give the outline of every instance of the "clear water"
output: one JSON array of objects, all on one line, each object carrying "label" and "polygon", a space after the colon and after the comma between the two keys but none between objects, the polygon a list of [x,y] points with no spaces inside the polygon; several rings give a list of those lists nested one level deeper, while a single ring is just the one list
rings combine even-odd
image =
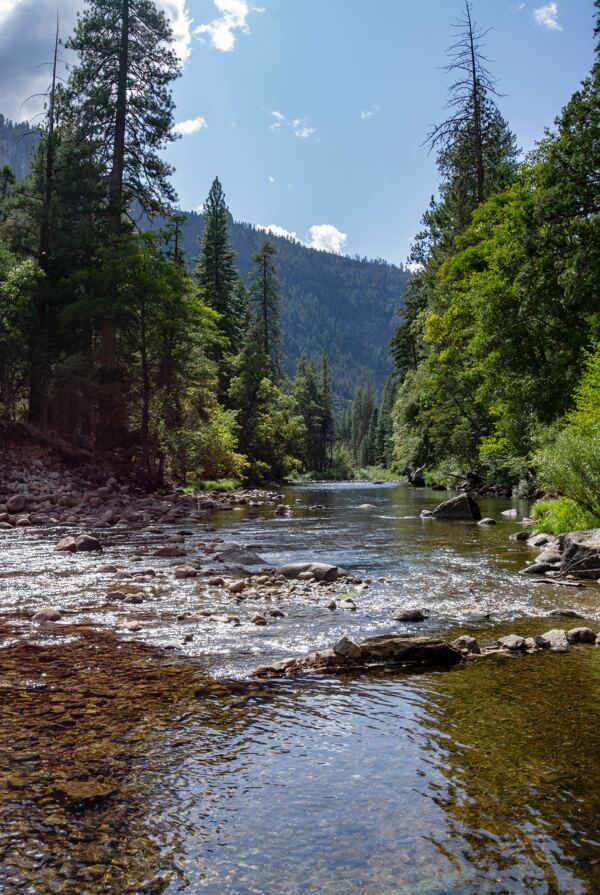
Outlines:
[{"label": "clear water", "polygon": [[[242,623],[237,629],[204,620],[177,621],[183,611],[217,604],[231,612],[226,600],[197,581],[173,581],[168,569],[181,561],[148,558],[165,536],[114,532],[102,562],[157,568],[158,576],[144,605],[102,609],[107,582],[95,557],[54,555],[36,532],[22,531],[3,536],[0,586],[6,647],[0,651],[0,756],[9,776],[0,776],[0,893],[209,893],[213,895],[417,895],[558,895],[600,892],[600,648],[574,649],[564,655],[488,659],[445,673],[410,676],[394,673],[350,679],[286,681],[257,686],[245,683],[248,670],[270,658],[304,653],[349,632],[357,638],[382,631],[410,629],[392,620],[397,608],[426,607],[431,617],[417,631],[474,632],[482,641],[510,631],[529,633],[560,625],[539,617],[558,605],[579,609],[598,630],[600,588],[566,589],[517,575],[533,551],[507,538],[521,526],[500,514],[511,502],[482,501],[482,511],[499,521],[494,528],[421,520],[418,513],[437,504],[441,495],[389,486],[340,485],[293,488],[284,495],[294,509],[293,518],[276,518],[270,509],[223,514],[214,521],[222,537],[255,546],[272,564],[291,559],[328,560],[374,580],[356,596],[357,612],[331,612],[305,593],[292,594],[282,606],[286,617],[260,630],[248,622],[251,612],[265,610],[262,602],[236,608]],[[85,781],[116,781],[116,794],[107,802],[79,811],[61,811],[49,793],[63,776]],[[25,610],[44,604],[65,608],[65,620],[50,633],[27,622]],[[112,630],[125,615],[144,624],[135,641],[98,641],[96,631]],[[141,645],[176,639],[191,629],[195,640],[166,660]],[[15,749],[39,752],[39,764],[25,765],[12,758]],[[106,762],[79,756],[80,744],[109,753]],[[132,540],[141,554],[130,560]],[[474,622],[472,612],[492,617]]]}]

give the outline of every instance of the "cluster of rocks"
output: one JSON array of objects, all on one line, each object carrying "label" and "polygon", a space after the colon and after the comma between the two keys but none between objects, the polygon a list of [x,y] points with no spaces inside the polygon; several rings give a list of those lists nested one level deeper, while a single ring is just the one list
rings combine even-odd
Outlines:
[{"label": "cluster of rocks", "polygon": [[0,530],[33,526],[78,525],[86,528],[128,530],[158,523],[169,524],[186,521],[203,521],[211,512],[275,505],[279,496],[273,490],[241,489],[231,493],[203,492],[199,494],[186,494],[181,489],[164,492],[150,492],[145,488],[106,474],[106,470],[88,465],[68,468],[55,460],[34,459],[30,463],[9,454],[0,461]]},{"label": "cluster of rocks", "polygon": [[575,578],[593,580],[600,580],[600,528],[591,530],[571,532],[557,536],[538,534],[527,539],[527,545],[541,550],[538,556],[522,570],[522,574],[543,576],[551,578]]},{"label": "cluster of rocks", "polygon": [[569,629],[554,628],[532,637],[511,634],[501,637],[494,643],[481,647],[476,638],[470,635],[462,635],[450,642],[437,638],[389,634],[367,638],[359,643],[346,636],[342,637],[331,649],[316,651],[300,658],[291,657],[259,667],[253,672],[256,678],[290,677],[308,674],[349,674],[388,668],[419,670],[430,668],[449,668],[463,661],[481,657],[502,654],[521,655],[539,653],[544,651],[565,652],[572,646],[591,645],[600,646],[600,634],[587,627],[582,626]]},{"label": "cluster of rocks", "polygon": [[449,667],[462,661],[463,655],[459,649],[440,639],[421,637],[410,637],[392,634],[367,638],[358,644],[348,637],[341,638],[331,649],[314,652],[304,658],[287,658],[279,662],[258,667],[253,674],[258,678],[266,678],[282,676],[290,677],[305,674],[347,674],[388,667],[394,667],[415,669],[420,668]]}]

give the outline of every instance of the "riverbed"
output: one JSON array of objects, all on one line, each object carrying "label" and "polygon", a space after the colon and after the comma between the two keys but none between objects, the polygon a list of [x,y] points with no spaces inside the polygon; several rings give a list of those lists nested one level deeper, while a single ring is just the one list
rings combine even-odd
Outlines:
[{"label": "riverbed", "polygon": [[[2,536],[1,598],[5,637],[0,659],[3,708],[0,750],[6,770],[1,791],[0,893],[203,893],[234,895],[441,895],[597,893],[600,889],[600,648],[574,649],[563,655],[489,658],[448,672],[408,676],[397,672],[347,679],[249,683],[248,674],[262,662],[330,645],[345,632],[357,638],[388,631],[473,633],[483,641],[510,631],[526,634],[558,625],[542,617],[556,607],[576,608],[596,631],[600,626],[600,587],[570,589],[517,574],[534,552],[521,542],[510,541],[528,507],[501,500],[481,501],[482,512],[496,519],[497,526],[437,522],[419,517],[438,503],[441,495],[400,485],[305,485],[282,492],[293,515],[278,518],[271,507],[248,507],[210,517],[211,532],[189,531],[186,544],[216,536],[252,546],[272,565],[299,559],[322,560],[345,566],[366,583],[349,586],[357,610],[327,610],[327,595],[289,594],[281,615],[259,629],[249,619],[265,603],[244,601],[236,627],[197,616],[197,606],[225,605],[226,597],[193,580],[173,582],[168,561],[152,557],[168,533],[113,531],[104,557],[54,554],[56,534],[23,529]],[[106,576],[97,570],[106,561],[142,569],[151,563],[158,573],[143,605],[127,607],[127,618],[139,620],[139,632],[120,632],[123,610],[105,606]],[[61,606],[65,615],[58,626],[34,626],[23,615],[42,602]],[[393,621],[398,609],[425,608],[429,618],[418,627]],[[501,515],[514,507],[516,519]]]}]

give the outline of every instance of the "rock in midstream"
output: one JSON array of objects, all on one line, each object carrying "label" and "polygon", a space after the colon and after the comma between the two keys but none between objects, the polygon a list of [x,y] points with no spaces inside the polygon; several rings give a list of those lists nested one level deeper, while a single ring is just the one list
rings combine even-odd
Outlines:
[{"label": "rock in midstream", "polygon": [[463,658],[462,652],[443,640],[425,637],[409,637],[391,634],[367,638],[358,645],[345,636],[332,649],[315,652],[303,658],[291,658],[266,666],[260,666],[254,673],[254,677],[265,678],[280,676],[294,676],[306,674],[340,674],[393,666],[413,668],[424,668],[447,667],[458,664]]},{"label": "rock in midstream", "polygon": [[481,520],[481,512],[477,503],[467,492],[440,504],[431,513],[432,518],[440,520],[457,521],[477,521]]}]

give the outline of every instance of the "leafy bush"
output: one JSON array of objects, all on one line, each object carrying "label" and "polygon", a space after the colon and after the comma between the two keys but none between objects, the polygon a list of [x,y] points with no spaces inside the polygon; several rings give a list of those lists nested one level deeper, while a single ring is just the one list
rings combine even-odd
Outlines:
[{"label": "leafy bush", "polygon": [[451,488],[455,488],[458,482],[465,477],[466,473],[464,463],[454,456],[450,456],[440,462],[430,470],[425,470],[424,475],[425,481],[428,486],[439,484],[443,484]]},{"label": "leafy bush", "polygon": [[562,497],[562,498],[542,500],[535,504],[532,510],[532,515],[536,522],[536,531],[555,535],[570,531],[586,530],[600,527],[600,518],[583,509],[571,499]]},{"label": "leafy bush", "polygon": [[212,480],[206,480],[199,483],[199,487],[201,490],[222,492],[231,492],[240,487],[241,483],[239,480],[232,478],[224,478],[226,479]]},{"label": "leafy bush", "polygon": [[537,457],[540,483],[549,490],[569,499],[593,517],[600,520],[600,424],[596,428],[581,432],[566,430],[557,433],[554,444],[541,450]]}]

